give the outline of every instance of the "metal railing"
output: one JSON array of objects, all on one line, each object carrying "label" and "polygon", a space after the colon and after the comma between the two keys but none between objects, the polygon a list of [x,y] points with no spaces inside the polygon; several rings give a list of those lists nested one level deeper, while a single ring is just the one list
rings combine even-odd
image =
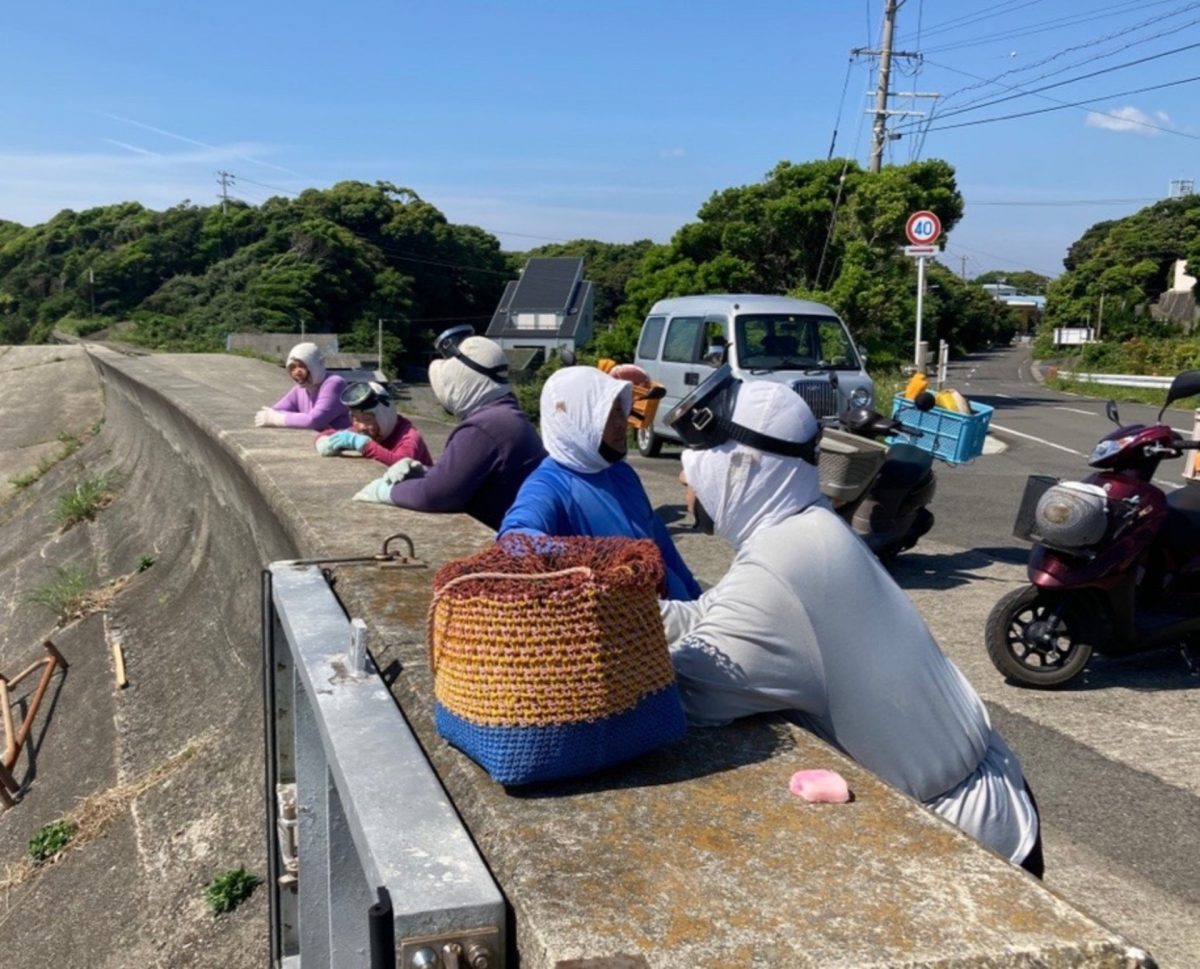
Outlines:
[{"label": "metal railing", "polygon": [[1169,387],[1174,377],[1168,376],[1132,375],[1097,373],[1087,373],[1064,370],[1056,370],[1057,376],[1076,381],[1103,385],[1142,388],[1156,388],[1165,389]]},{"label": "metal railing", "polygon": [[311,563],[275,562],[263,572],[264,688],[271,952],[272,967],[404,969],[502,969],[506,960],[504,899],[365,648],[365,623],[348,619],[321,569]]}]

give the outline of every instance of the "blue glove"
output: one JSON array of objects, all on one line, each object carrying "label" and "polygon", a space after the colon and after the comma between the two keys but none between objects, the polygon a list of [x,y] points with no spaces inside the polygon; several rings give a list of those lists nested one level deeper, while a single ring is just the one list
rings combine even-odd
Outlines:
[{"label": "blue glove", "polygon": [[370,438],[366,435],[347,430],[342,430],[318,439],[316,445],[318,452],[323,456],[329,456],[345,450],[356,450],[361,452],[370,442]]},{"label": "blue glove", "polygon": [[354,501],[391,505],[390,493],[392,484],[383,478],[379,478],[369,483],[353,496]]}]

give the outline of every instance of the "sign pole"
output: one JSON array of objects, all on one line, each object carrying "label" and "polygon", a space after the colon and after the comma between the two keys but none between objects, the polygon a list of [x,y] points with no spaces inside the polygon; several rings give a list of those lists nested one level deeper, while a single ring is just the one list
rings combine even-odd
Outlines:
[{"label": "sign pole", "polygon": [[918,274],[916,302],[916,333],[914,359],[914,365],[921,369],[921,357],[920,350],[922,331],[923,299],[925,287],[925,274],[926,256],[917,256]]}]

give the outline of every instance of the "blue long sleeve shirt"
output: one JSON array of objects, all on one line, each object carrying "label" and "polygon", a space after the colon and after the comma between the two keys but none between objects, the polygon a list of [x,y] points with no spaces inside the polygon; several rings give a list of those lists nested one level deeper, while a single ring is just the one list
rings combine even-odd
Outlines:
[{"label": "blue long sleeve shirt", "polygon": [[536,535],[647,538],[655,540],[663,557],[666,573],[667,599],[690,600],[700,598],[701,589],[680,555],[664,525],[654,512],[643,486],[635,471],[622,460],[599,472],[588,474],[576,473],[547,456],[525,481],[499,527],[499,535],[519,533]]}]

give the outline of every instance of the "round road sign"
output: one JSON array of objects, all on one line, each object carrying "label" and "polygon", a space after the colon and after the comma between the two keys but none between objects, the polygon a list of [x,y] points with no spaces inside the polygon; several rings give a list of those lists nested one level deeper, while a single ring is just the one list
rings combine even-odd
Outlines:
[{"label": "round road sign", "polygon": [[939,218],[932,212],[925,210],[921,210],[910,215],[906,223],[906,236],[913,245],[926,245],[931,244],[940,236],[942,227]]}]

